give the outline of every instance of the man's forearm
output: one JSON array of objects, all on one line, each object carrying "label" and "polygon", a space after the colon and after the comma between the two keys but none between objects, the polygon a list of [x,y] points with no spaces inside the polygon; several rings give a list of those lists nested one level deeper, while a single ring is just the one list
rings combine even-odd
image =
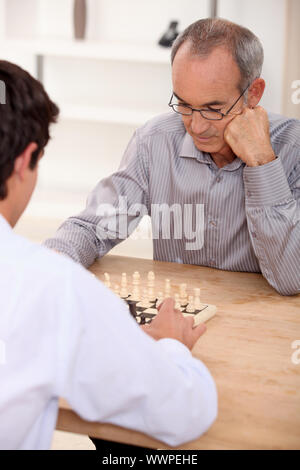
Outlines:
[{"label": "man's forearm", "polygon": [[111,248],[109,246],[105,247],[105,243],[101,244],[102,249],[100,251],[100,242],[97,238],[96,234],[92,228],[85,222],[79,219],[73,217],[66,220],[60,227],[53,238],[51,238],[45,241],[44,245],[49,248],[60,252],[70,257],[76,262],[81,264],[87,268],[94,262],[97,257],[102,256]]},{"label": "man's forearm", "polygon": [[280,161],[278,160],[272,162],[265,168],[245,170],[244,174],[246,207],[246,212],[249,232],[254,250],[259,262],[262,273],[271,285],[282,295],[291,295],[300,293],[300,210],[297,202],[289,186]]}]

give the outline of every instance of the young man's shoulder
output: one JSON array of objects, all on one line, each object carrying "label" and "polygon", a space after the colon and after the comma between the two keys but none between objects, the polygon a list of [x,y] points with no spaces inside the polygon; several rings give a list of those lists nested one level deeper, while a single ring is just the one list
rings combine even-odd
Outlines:
[{"label": "young man's shoulder", "polygon": [[70,282],[71,273],[73,277],[87,279],[92,277],[92,275],[80,265],[76,263],[64,254],[57,253],[54,251],[31,241],[18,235],[14,234],[14,240],[13,247],[14,251],[15,269],[19,271],[24,276],[26,276],[36,280],[36,285],[40,285],[47,284],[49,287],[54,284],[57,285],[65,285]]}]

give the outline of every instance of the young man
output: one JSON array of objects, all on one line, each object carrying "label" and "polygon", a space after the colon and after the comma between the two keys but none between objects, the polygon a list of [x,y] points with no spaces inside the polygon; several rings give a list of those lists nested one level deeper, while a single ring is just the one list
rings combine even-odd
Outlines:
[{"label": "young man", "polygon": [[[300,121],[269,114],[259,105],[266,83],[260,78],[264,57],[262,45],[256,36],[249,30],[224,19],[201,19],[191,25],[176,39],[172,49],[172,69],[173,91],[169,104],[174,112],[156,117],[137,130],[127,148],[118,171],[98,184],[90,195],[86,209],[77,216],[69,218],[59,229],[56,236],[46,242],[46,246],[60,251],[87,267],[98,257],[106,254],[111,248],[129,235],[145,213],[152,217],[154,259],[200,265],[231,271],[261,272],[266,279],[280,294],[289,295],[300,293],[300,127]],[[105,203],[115,209],[115,218],[120,226],[108,215],[100,210]],[[163,223],[159,223],[161,215],[170,231],[164,231]],[[171,209],[173,225],[169,223]],[[161,214],[157,213],[157,208],[161,208]]]},{"label": "young man", "polygon": [[217,415],[217,396],[213,379],[204,365],[192,356],[189,350],[205,330],[204,325],[193,329],[191,319],[185,319],[175,308],[171,298],[163,304],[154,322],[141,329],[130,315],[125,304],[87,271],[69,259],[32,243],[13,233],[12,229],[27,206],[37,181],[38,166],[49,138],[49,125],[57,120],[58,109],[45,92],[41,84],[20,68],[8,62],[0,61],[0,81],[5,84],[5,104],[0,104],[0,337],[2,354],[0,360],[0,449],[49,449],[57,417],[59,397],[64,397],[83,419],[110,423],[141,431],[171,445],[177,445],[195,438],[209,428]]}]

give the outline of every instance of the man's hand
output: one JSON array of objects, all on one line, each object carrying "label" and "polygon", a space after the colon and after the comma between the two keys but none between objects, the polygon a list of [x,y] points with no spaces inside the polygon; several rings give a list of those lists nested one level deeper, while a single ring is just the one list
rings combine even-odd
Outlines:
[{"label": "man's hand", "polygon": [[206,331],[206,327],[203,323],[194,328],[193,329],[194,319],[191,317],[184,317],[179,310],[174,310],[174,300],[168,297],[158,308],[159,312],[149,325],[145,325],[141,326],[144,332],[148,334],[155,339],[170,338],[175,339],[181,342],[191,350],[198,339]]},{"label": "man's hand", "polygon": [[226,127],[224,134],[224,138],[226,142],[231,148],[235,155],[245,162],[247,166],[256,166],[263,165],[270,162],[276,158],[271,145],[269,129],[269,122],[267,113],[264,108],[259,106],[253,109],[244,108],[243,112],[232,119]]}]

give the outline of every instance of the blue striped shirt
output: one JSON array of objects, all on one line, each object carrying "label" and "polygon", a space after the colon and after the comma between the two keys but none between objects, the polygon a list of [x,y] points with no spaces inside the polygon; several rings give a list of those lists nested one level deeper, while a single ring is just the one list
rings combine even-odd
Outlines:
[{"label": "blue striped shirt", "polygon": [[[154,259],[158,260],[200,265],[234,271],[260,272],[279,293],[286,295],[300,293],[300,121],[269,113],[271,143],[277,159],[259,167],[247,167],[241,159],[237,158],[222,168],[218,167],[209,154],[200,151],[196,148],[190,135],[186,132],[181,117],[174,113],[167,113],[151,120],[135,132],[125,152],[118,171],[99,182],[88,198],[86,209],[78,215],[65,221],[52,239],[46,241],[46,246],[61,251],[86,267],[92,264],[97,257],[101,257],[124,238],[117,230],[114,237],[105,237],[105,229],[112,217],[102,211],[104,202],[116,208],[117,219],[130,227],[129,233],[135,228],[146,211],[151,216],[153,232],[157,235],[153,240]],[[197,247],[189,250],[190,234],[185,232],[180,237],[177,222],[186,210],[190,226],[186,230],[198,229],[201,233]],[[170,218],[170,236],[165,236],[157,225],[160,217],[156,210],[163,205],[174,208]],[[120,195],[127,202],[120,208]],[[115,232],[111,225],[108,232]],[[199,210],[198,220],[196,206]]]}]

